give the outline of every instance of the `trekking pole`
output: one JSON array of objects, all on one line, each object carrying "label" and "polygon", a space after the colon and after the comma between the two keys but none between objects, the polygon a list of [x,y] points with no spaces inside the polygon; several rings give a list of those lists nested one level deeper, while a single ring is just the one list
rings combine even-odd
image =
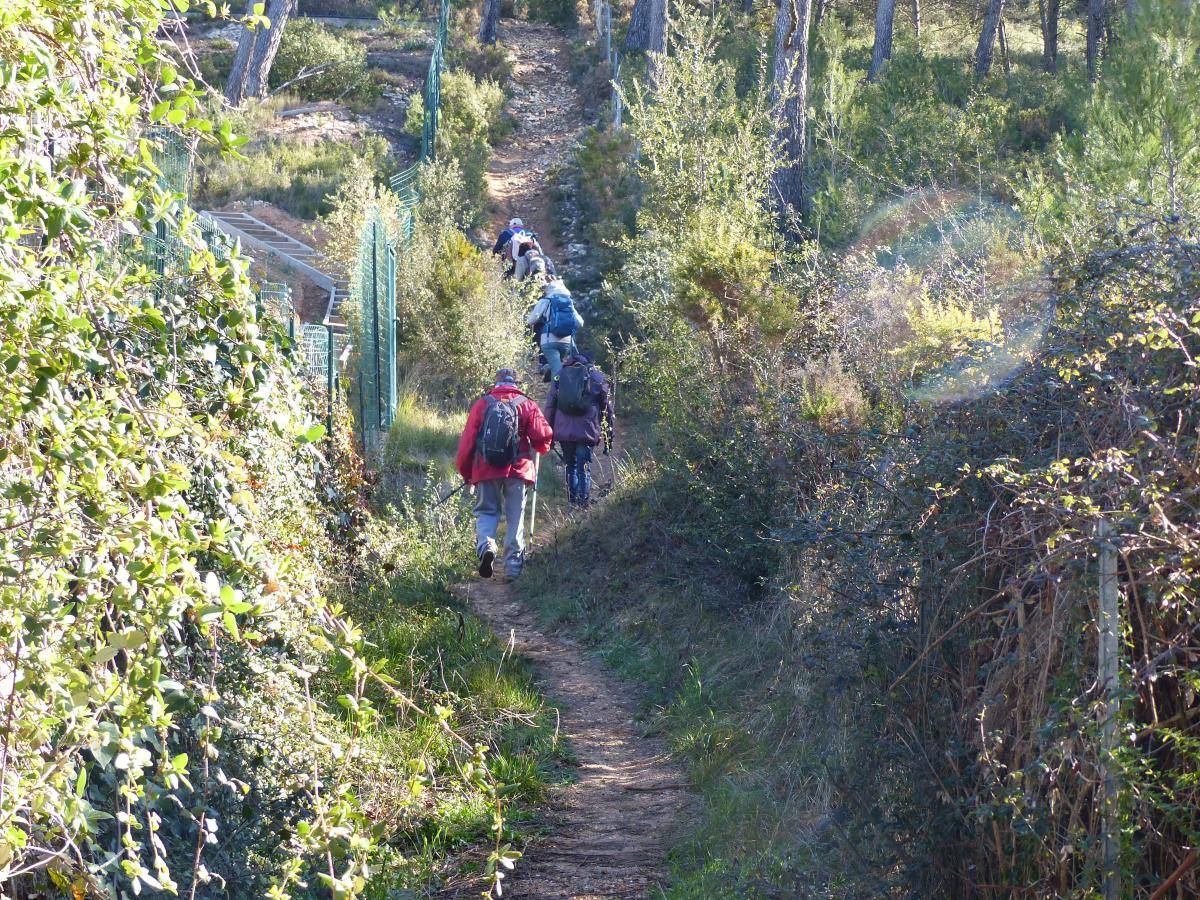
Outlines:
[{"label": "trekking pole", "polygon": [[464,490],[469,485],[464,481],[460,486],[452,491],[429,508],[431,511],[440,507],[453,497]]},{"label": "trekking pole", "polygon": [[537,500],[538,479],[540,467],[540,454],[535,452],[534,459],[534,480],[532,488],[532,496],[530,514],[530,519],[528,543],[532,544],[535,532]]}]

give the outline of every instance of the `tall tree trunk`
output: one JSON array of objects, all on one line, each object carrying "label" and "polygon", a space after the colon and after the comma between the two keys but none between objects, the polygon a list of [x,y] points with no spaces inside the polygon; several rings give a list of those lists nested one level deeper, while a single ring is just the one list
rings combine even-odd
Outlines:
[{"label": "tall tree trunk", "polygon": [[1004,20],[1002,16],[1000,20],[998,28],[998,41],[1005,73],[1010,75],[1011,71],[1011,64]]},{"label": "tall tree trunk", "polygon": [[486,45],[495,45],[497,38],[497,32],[501,9],[501,0],[484,0],[478,37],[480,43]]},{"label": "tall tree trunk", "polygon": [[781,216],[790,224],[794,224],[797,216],[806,210],[807,202],[805,185],[807,96],[809,32],[812,9],[811,0],[779,0],[775,32],[773,82],[776,99],[781,102],[776,125],[776,139],[783,161],[773,176],[773,186],[777,195]]},{"label": "tall tree trunk", "polygon": [[639,51],[644,52],[649,49],[651,37],[651,20],[657,0],[635,0],[627,33],[626,46],[626,51]]},{"label": "tall tree trunk", "polygon": [[652,84],[657,84],[659,73],[659,57],[655,54],[665,54],[667,50],[667,40],[668,26],[667,21],[669,0],[653,0],[649,10],[648,22],[649,28],[646,51],[650,56],[648,71],[649,79]]},{"label": "tall tree trunk", "polygon": [[815,0],[815,5],[812,17],[812,22],[810,32],[815,35],[818,32],[828,10],[832,3],[832,0]]},{"label": "tall tree trunk", "polygon": [[914,37],[919,46],[922,31],[921,0],[912,0],[911,9],[911,18],[914,31]]},{"label": "tall tree trunk", "polygon": [[654,0],[650,12],[650,37],[647,51],[655,53],[665,53],[667,49],[667,38],[668,0]]},{"label": "tall tree trunk", "polygon": [[1090,81],[1095,82],[1099,77],[1099,59],[1102,40],[1105,29],[1105,0],[1089,0],[1088,4],[1086,53],[1088,72]]},{"label": "tall tree trunk", "polygon": [[1060,0],[1039,0],[1039,7],[1043,44],[1042,65],[1045,71],[1051,74],[1056,74],[1057,70],[1058,42],[1060,11]]},{"label": "tall tree trunk", "polygon": [[261,97],[267,94],[269,73],[282,42],[285,27],[297,4],[296,0],[272,0],[269,9],[270,27],[257,43],[246,84],[247,96]]},{"label": "tall tree trunk", "polygon": [[979,40],[976,51],[974,68],[976,76],[981,78],[987,75],[992,65],[995,46],[1001,18],[1003,13],[1003,0],[988,0]]},{"label": "tall tree trunk", "polygon": [[[267,28],[246,29],[241,35],[226,87],[226,98],[233,106],[238,106],[248,97],[257,97],[265,95],[270,71],[282,41],[287,22],[295,7],[296,0],[271,0],[267,13],[270,24]],[[255,0],[251,0],[250,8],[253,9]]]},{"label": "tall tree trunk", "polygon": [[[245,84],[250,62],[254,48],[262,32],[262,28],[257,28],[252,31],[245,28],[240,36],[226,84],[225,93],[228,102],[235,106],[239,106],[245,97]],[[247,15],[252,14],[256,0],[249,0]]]},{"label": "tall tree trunk", "polygon": [[891,58],[893,39],[895,7],[896,0],[878,0],[875,27],[875,35],[871,62],[867,77],[868,82],[875,82],[885,62]]}]

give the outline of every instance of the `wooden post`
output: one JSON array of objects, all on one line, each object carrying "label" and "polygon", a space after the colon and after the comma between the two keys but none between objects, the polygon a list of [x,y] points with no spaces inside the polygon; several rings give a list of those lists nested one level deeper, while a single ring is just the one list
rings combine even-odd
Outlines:
[{"label": "wooden post", "polygon": [[1102,894],[1105,900],[1120,900],[1120,890],[1117,780],[1112,768],[1112,756],[1115,749],[1120,628],[1116,549],[1113,544],[1111,527],[1105,518],[1097,522],[1099,562],[1098,682],[1102,693],[1100,732],[1101,744],[1099,755],[1102,787]]}]

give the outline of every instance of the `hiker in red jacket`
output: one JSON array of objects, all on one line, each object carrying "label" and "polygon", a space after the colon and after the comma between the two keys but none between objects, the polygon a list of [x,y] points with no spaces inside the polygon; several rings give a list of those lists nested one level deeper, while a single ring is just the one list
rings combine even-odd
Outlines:
[{"label": "hiker in red jacket", "polygon": [[476,500],[474,509],[480,576],[491,577],[497,550],[496,535],[502,514],[506,522],[505,569],[510,578],[519,577],[524,561],[524,511],[528,487],[535,479],[534,454],[547,454],[552,444],[552,430],[536,403],[520,390],[516,371],[506,368],[496,372],[495,385],[473,404],[458,446],[457,470],[467,483],[476,486]]}]

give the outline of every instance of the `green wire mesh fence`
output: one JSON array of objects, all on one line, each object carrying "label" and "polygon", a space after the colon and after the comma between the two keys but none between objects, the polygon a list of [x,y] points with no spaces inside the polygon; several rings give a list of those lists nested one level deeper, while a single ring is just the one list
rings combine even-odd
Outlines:
[{"label": "green wire mesh fence", "polygon": [[[400,202],[396,232],[390,235],[379,209],[371,209],[361,230],[358,265],[351,277],[350,304],[357,312],[357,375],[353,402],[357,413],[359,437],[366,448],[375,435],[391,426],[397,407],[397,324],[396,280],[397,256],[409,248],[414,232],[414,211],[419,198],[420,164],[435,158],[449,18],[449,0],[440,0],[434,44],[423,94],[424,117],[419,161],[390,180],[390,186]],[[311,388],[324,402],[328,433],[332,432],[335,399],[340,388],[339,372],[350,351],[350,336],[333,322],[299,324],[287,285],[264,282],[258,289],[260,311],[279,322],[288,334]],[[142,264],[151,275],[157,294],[184,289],[189,275],[189,248],[165,221],[153,233],[124,239],[120,249],[127,260]],[[156,128],[147,134],[163,189],[179,195],[186,206],[191,202],[191,149],[170,130]],[[198,225],[207,248],[220,259],[228,258],[235,246],[215,222],[200,215]]]},{"label": "green wire mesh fence", "polygon": [[351,290],[361,314],[358,363],[359,373],[357,399],[360,423],[364,427],[386,430],[392,424],[396,403],[395,249],[388,238],[387,229],[378,209],[373,209],[364,227],[360,243],[359,266]]},{"label": "green wire mesh fence", "polygon": [[397,400],[397,342],[396,271],[398,255],[409,249],[415,228],[414,213],[419,197],[419,176],[421,164],[435,158],[440,113],[441,79],[444,70],[450,8],[448,0],[441,0],[430,63],[422,97],[424,114],[420,157],[417,163],[394,176],[388,184],[398,200],[398,218],[395,233],[390,235],[378,208],[369,212],[361,234],[358,265],[352,281],[351,300],[360,317],[357,334],[358,370],[355,402],[361,439],[365,448],[369,444],[371,432],[389,429],[395,416]]}]

